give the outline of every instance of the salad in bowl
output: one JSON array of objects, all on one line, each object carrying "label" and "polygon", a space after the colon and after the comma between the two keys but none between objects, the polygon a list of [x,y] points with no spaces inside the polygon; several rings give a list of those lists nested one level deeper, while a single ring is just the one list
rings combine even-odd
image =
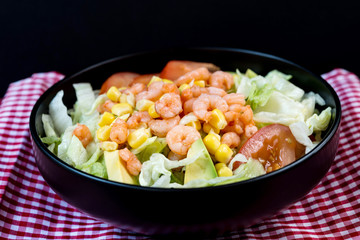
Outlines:
[{"label": "salad in bowl", "polygon": [[222,69],[211,63],[176,60],[167,63],[160,73],[140,74],[132,72],[119,72],[112,75],[103,83],[100,90],[95,90],[89,82],[73,83],[77,100],[70,110],[64,105],[63,98],[67,94],[61,89],[50,102],[48,114],[42,114],[42,122],[45,134],[41,139],[51,152],[68,164],[82,171],[98,177],[118,182],[149,187],[172,188],[192,188],[214,186],[241,181],[275,171],[295,161],[312,150],[322,140],[322,132],[326,130],[332,116],[332,108],[325,106],[325,101],[319,94],[305,91],[291,82],[293,76],[275,69],[262,76],[250,69],[242,73],[237,69]]}]

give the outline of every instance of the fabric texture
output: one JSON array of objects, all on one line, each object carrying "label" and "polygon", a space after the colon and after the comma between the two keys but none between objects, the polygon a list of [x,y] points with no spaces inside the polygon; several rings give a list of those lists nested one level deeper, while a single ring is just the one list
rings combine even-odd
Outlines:
[{"label": "fabric texture", "polygon": [[[153,239],[149,236],[144,236],[117,228],[92,218],[80,212],[64,201],[50,189],[38,171],[33,154],[28,130],[29,118],[33,106],[42,93],[52,85],[64,77],[59,72],[36,73],[28,78],[11,84],[8,89],[1,103],[0,110],[0,239],[7,239]],[[219,236],[215,239],[318,239],[348,239],[360,237],[360,96],[360,82],[357,76],[343,69],[335,69],[321,76],[333,86],[340,98],[342,107],[342,121],[339,145],[337,155],[330,170],[318,185],[304,198],[276,215],[246,229],[240,229],[223,236]]]}]

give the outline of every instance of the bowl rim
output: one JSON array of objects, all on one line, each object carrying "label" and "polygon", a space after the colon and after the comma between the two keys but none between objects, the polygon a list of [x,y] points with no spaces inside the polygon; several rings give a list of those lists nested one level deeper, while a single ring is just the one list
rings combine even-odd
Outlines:
[{"label": "bowl rim", "polygon": [[[99,183],[112,185],[116,187],[122,187],[144,191],[159,192],[177,192],[208,191],[212,189],[219,189],[242,185],[254,182],[262,181],[265,179],[271,178],[275,175],[283,174],[299,165],[307,159],[313,156],[331,140],[340,126],[341,118],[341,106],[339,98],[337,94],[330,84],[320,76],[317,75],[305,68],[293,62],[283,58],[266,53],[252,50],[237,48],[213,47],[189,47],[185,48],[168,48],[149,51],[143,51],[114,57],[97,63],[83,69],[59,81],[46,90],[39,98],[36,102],[30,114],[29,128],[31,137],[34,143],[43,153],[49,159],[66,170],[74,174],[77,174],[91,181],[95,181]],[[209,51],[234,52],[245,54],[253,55],[278,61],[291,65],[311,75],[321,82],[331,93],[335,103],[335,109],[331,109],[335,112],[335,116],[329,130],[320,143],[302,157],[291,163],[277,170],[260,176],[237,182],[230,183],[222,185],[190,188],[170,188],[152,187],[128,184],[101,178],[87,173],[73,167],[62,160],[55,155],[42,143],[38,134],[37,135],[35,119],[37,112],[42,103],[43,100],[47,98],[50,93],[63,84],[84,73],[95,68],[123,59],[149,54],[155,54],[160,52],[173,51],[185,50],[183,49],[193,51]]]}]

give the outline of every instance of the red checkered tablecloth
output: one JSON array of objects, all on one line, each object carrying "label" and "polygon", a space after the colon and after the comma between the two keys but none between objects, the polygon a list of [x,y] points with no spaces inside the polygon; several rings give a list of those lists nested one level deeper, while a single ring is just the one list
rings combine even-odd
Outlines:
[{"label": "red checkered tablecloth", "polygon": [[[80,212],[64,201],[51,190],[38,171],[32,151],[29,135],[28,127],[31,110],[36,101],[43,92],[54,83],[62,79],[64,75],[54,72],[34,74],[29,78],[13,83],[9,87],[0,107],[0,239],[145,239],[151,238],[117,228],[92,218]],[[321,76],[331,84],[340,97],[343,113],[339,147],[336,158],[330,170],[318,186],[311,191],[308,195],[287,209],[268,219],[247,229],[242,229],[216,238],[220,239],[237,239],[241,238],[252,239],[312,239],[316,238],[329,239],[348,239],[360,237],[360,108],[360,82],[357,76],[343,69],[336,69]]]}]

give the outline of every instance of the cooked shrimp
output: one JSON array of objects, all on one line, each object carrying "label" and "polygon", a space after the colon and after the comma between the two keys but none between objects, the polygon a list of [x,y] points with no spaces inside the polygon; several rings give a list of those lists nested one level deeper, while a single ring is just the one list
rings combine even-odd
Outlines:
[{"label": "cooked shrimp", "polygon": [[194,142],[198,139],[201,138],[200,134],[195,128],[187,126],[181,125],[177,125],[177,126],[173,128],[167,133],[166,138],[167,143],[172,152],[176,154],[182,155],[186,155],[193,142]]},{"label": "cooked shrimp", "polygon": [[175,79],[175,83],[177,86],[181,86],[182,84],[189,83],[193,80],[195,81],[199,80],[203,80],[207,81],[210,78],[211,74],[207,68],[203,67],[202,67],[189,72],[188,72],[181,76],[176,80]]},{"label": "cooked shrimp", "polygon": [[235,148],[239,146],[241,141],[240,137],[237,133],[233,132],[226,132],[221,138],[221,143],[224,144],[228,145],[231,148]]},{"label": "cooked shrimp", "polygon": [[217,95],[222,97],[226,95],[227,94],[226,91],[220,88],[214,87],[207,87],[206,89],[208,94],[213,95]]},{"label": "cooked shrimp", "polygon": [[193,105],[194,101],[198,98],[192,98],[184,102],[183,106],[184,114],[186,115],[191,112],[193,112]]},{"label": "cooked shrimp", "polygon": [[93,139],[89,128],[85,125],[84,124],[80,124],[78,123],[76,127],[73,131],[73,135],[74,135],[81,141],[82,145],[86,148],[87,146],[92,140]]},{"label": "cooked shrimp", "polygon": [[171,151],[170,151],[168,155],[168,159],[171,160],[180,160],[185,158],[187,156],[185,155],[180,155],[175,153]]},{"label": "cooked shrimp", "polygon": [[227,93],[224,97],[223,95],[224,100],[226,101],[229,106],[234,104],[245,105],[245,98],[242,94],[236,93],[232,93],[228,94]]},{"label": "cooked shrimp", "polygon": [[97,111],[101,113],[103,113],[107,111],[107,112],[111,112],[111,109],[116,103],[110,100],[106,100],[103,104],[98,106]]},{"label": "cooked shrimp", "polygon": [[193,106],[193,111],[196,116],[201,120],[203,120],[207,122],[210,120],[211,114],[208,110],[218,109],[224,113],[228,110],[228,106],[225,100],[219,96],[215,95],[202,94],[201,96],[194,101]]},{"label": "cooked shrimp", "polygon": [[170,118],[174,117],[180,113],[182,112],[182,103],[179,95],[174,93],[165,93],[159,100],[155,102],[155,109],[158,114],[163,118]]},{"label": "cooked shrimp", "polygon": [[135,95],[141,93],[139,92],[144,92],[142,91],[146,90],[146,85],[142,83],[135,83],[131,85],[131,87],[124,90],[124,93],[127,94],[131,93]]},{"label": "cooked shrimp", "polygon": [[249,125],[246,125],[244,130],[245,134],[246,137],[249,138],[253,135],[258,131],[258,128],[256,126],[252,124],[247,124]]},{"label": "cooked shrimp", "polygon": [[165,93],[171,93],[180,94],[180,92],[177,86],[173,83],[167,83],[163,84],[162,88],[162,92]]},{"label": "cooked shrimp", "polygon": [[242,122],[237,123],[231,122],[233,123],[228,123],[226,127],[220,131],[227,133],[228,132],[234,132],[240,136],[243,132],[244,132],[243,127],[244,126]]},{"label": "cooked shrimp", "polygon": [[126,162],[126,167],[129,173],[134,176],[138,176],[141,170],[142,166],[141,162],[138,159],[135,154],[130,151],[126,148],[119,150],[119,155],[122,160]]},{"label": "cooked shrimp", "polygon": [[230,89],[233,86],[234,82],[233,76],[229,73],[221,71],[217,71],[212,74],[211,75],[209,81],[209,85],[215,87],[220,88],[226,90]]},{"label": "cooked shrimp", "polygon": [[227,126],[221,131],[226,132],[234,132],[238,134],[239,135],[243,133],[244,132],[243,127],[244,129],[244,125],[242,121],[241,123],[240,117],[240,113],[238,112],[233,111],[229,111],[224,114],[224,115],[227,122]]},{"label": "cooked shrimp", "polygon": [[151,116],[149,115],[148,111],[141,111],[139,112],[134,112],[131,116],[127,121],[127,124],[128,128],[132,129],[137,127],[140,123],[147,123],[151,120],[152,120]]},{"label": "cooked shrimp", "polygon": [[159,99],[162,95],[163,94],[162,89],[163,84],[164,86],[164,82],[160,81],[157,81],[152,83],[148,86],[148,90],[147,91],[143,91],[137,94],[136,95],[136,101],[139,101],[143,99],[147,99],[153,101],[155,101]]},{"label": "cooked shrimp", "polygon": [[178,125],[180,120],[180,116],[178,115],[172,118],[160,120],[154,120],[156,119],[151,120],[148,124],[150,129],[152,133],[153,134],[159,137],[165,137],[170,130],[171,129],[177,125]]},{"label": "cooked shrimp", "polygon": [[121,144],[126,142],[127,138],[128,131],[126,122],[123,119],[117,118],[113,123],[111,127],[110,134],[110,139],[114,142]]},{"label": "cooked shrimp", "polygon": [[254,124],[253,117],[253,112],[250,106],[251,105],[247,105],[243,107],[240,113],[239,119],[240,117],[240,119],[245,125],[250,124]]}]

